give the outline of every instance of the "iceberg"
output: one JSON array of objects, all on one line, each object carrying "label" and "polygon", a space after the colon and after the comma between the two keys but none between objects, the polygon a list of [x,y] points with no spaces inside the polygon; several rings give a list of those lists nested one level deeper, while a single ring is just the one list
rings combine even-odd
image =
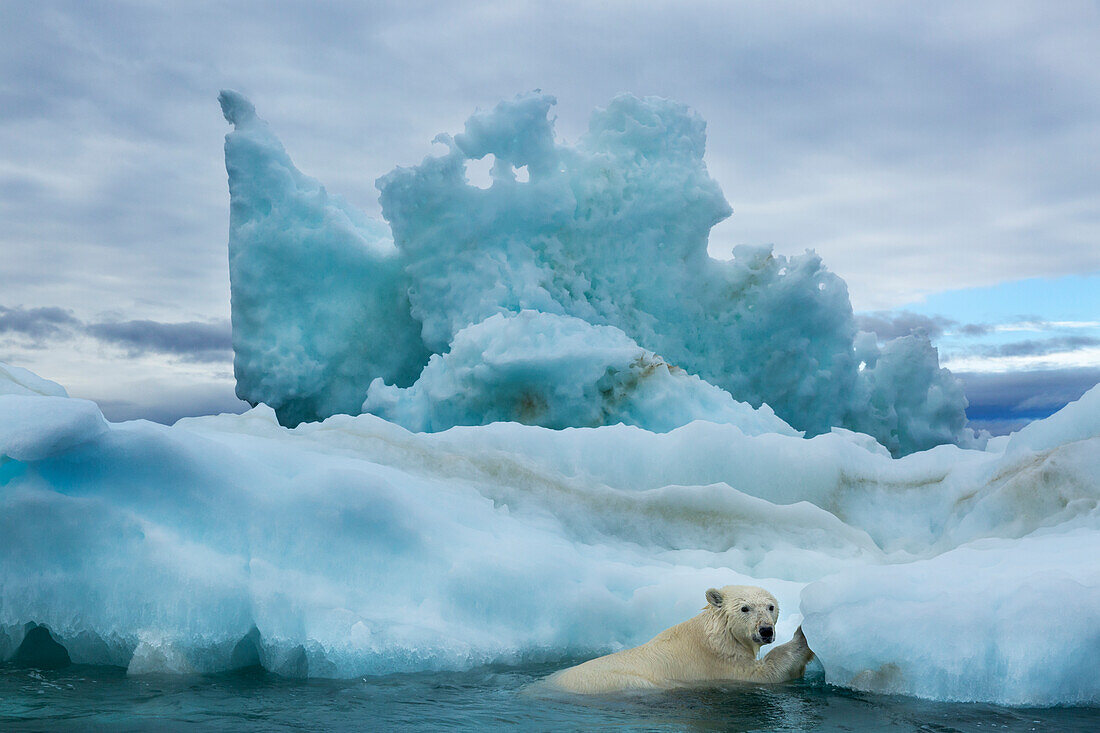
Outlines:
[{"label": "iceberg", "polygon": [[[592,115],[588,132],[572,146],[556,140],[549,112],[556,99],[536,91],[471,115],[462,133],[436,137],[448,151],[377,179],[384,223],[365,216],[298,171],[279,142],[243,96],[226,90],[220,97],[225,118],[234,126],[224,145],[231,197],[229,250],[237,396],[271,406],[285,426],[368,410],[425,431],[504,420],[556,427],[625,423],[664,431],[696,419],[752,426],[773,416],[812,437],[838,427],[868,433],[897,456],[943,444],[981,446],[965,419],[966,398],[926,337],[913,336],[879,345],[870,334],[857,334],[846,286],[812,251],[786,258],[766,246],[739,245],[728,262],[707,254],[708,232],[732,211],[704,164],[705,122],[689,107],[665,99],[620,95]],[[689,408],[673,411],[639,409],[651,395],[626,396],[628,406],[593,416],[593,401],[563,399],[551,409],[517,409],[515,396],[589,391],[602,379],[625,389],[623,364],[607,362],[608,375],[583,374],[553,355],[556,348],[592,368],[624,343],[624,337],[655,359],[729,395],[693,385]],[[519,323],[538,331],[520,340],[545,354],[542,366],[525,369],[476,364],[475,346],[503,327],[517,333]],[[477,397],[454,405],[440,380],[455,380],[461,371],[476,382]],[[481,189],[466,180],[470,161],[491,159],[491,186]],[[576,338],[580,323],[561,332],[570,342],[554,345],[555,316],[589,324],[586,339]],[[763,417],[730,405],[731,400],[767,410]]]},{"label": "iceberg", "polygon": [[[397,671],[463,669],[482,663],[567,660],[632,646],[697,612],[703,589],[720,584],[760,584],[777,596],[782,610],[776,634],[782,642],[802,624],[830,683],[874,692],[1022,705],[1099,704],[1100,573],[1093,560],[1100,545],[1100,386],[1049,418],[981,451],[945,445],[897,459],[868,437],[840,429],[808,438],[792,430],[747,432],[734,424],[696,420],[663,433],[628,424],[558,429],[507,422],[415,433],[373,414],[341,415],[288,428],[263,404],[243,414],[182,419],[174,425],[103,421],[93,403],[61,396],[50,383],[9,367],[0,370],[0,656],[12,659],[35,624],[44,625],[74,663],[117,664],[136,674],[227,670],[256,664],[287,677],[345,677]],[[620,337],[626,359],[637,348]]]}]

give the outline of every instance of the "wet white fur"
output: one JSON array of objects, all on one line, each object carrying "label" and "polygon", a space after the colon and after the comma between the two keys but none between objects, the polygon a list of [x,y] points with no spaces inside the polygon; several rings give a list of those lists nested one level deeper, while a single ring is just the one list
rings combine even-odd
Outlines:
[{"label": "wet white fur", "polygon": [[661,633],[643,645],[594,659],[557,673],[546,680],[548,684],[562,690],[584,694],[597,694],[636,689],[661,689],[739,681],[782,682],[800,678],[813,656],[800,627],[792,640],[773,649],[762,659],[756,659],[764,638],[758,632],[762,626],[774,626],[780,612],[776,599],[762,588],[750,586],[726,586],[706,591],[707,604],[700,614]]}]

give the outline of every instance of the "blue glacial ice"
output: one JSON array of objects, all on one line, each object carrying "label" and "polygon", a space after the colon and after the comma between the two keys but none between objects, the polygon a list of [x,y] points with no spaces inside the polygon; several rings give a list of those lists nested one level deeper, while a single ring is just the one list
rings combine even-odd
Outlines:
[{"label": "blue glacial ice", "polygon": [[31,621],[47,625],[77,663],[116,663],[133,674],[222,670],[256,662],[285,676],[343,677],[403,670],[462,669],[481,663],[563,659],[635,645],[699,610],[704,588],[727,583],[763,584],[780,599],[780,641],[802,624],[830,683],[871,691],[1014,704],[1100,704],[1095,662],[1100,646],[1100,386],[1053,416],[983,451],[945,445],[897,459],[868,437],[841,429],[809,438],[790,431],[750,433],[733,424],[697,420],[663,433],[623,424],[558,430],[507,422],[415,433],[372,414],[342,415],[288,429],[264,405],[244,414],[184,419],[170,427],[143,421],[108,424],[96,409],[14,369],[0,369],[0,656],[11,657]]},{"label": "blue glacial ice", "polygon": [[232,289],[233,341],[238,394],[253,403],[262,402],[275,406],[286,423],[339,413],[358,413],[369,382],[377,376],[397,385],[412,384],[429,356],[418,335],[419,326],[410,315],[406,281],[387,226],[367,217],[299,172],[246,98],[224,91],[219,99],[225,116],[238,130],[226,138],[225,153],[231,195],[229,264]]},{"label": "blue glacial ice", "polygon": [[[421,431],[504,420],[559,427],[625,422],[663,431],[695,419],[751,425],[777,417],[812,436],[838,426],[870,434],[897,456],[941,444],[979,445],[965,423],[965,396],[926,338],[914,336],[880,345],[870,335],[857,333],[845,284],[812,252],[786,258],[766,246],[738,246],[731,261],[717,261],[706,253],[710,228],[730,214],[730,207],[704,165],[705,122],[686,106],[665,100],[621,95],[593,114],[588,131],[574,146],[556,140],[549,112],[555,98],[536,91],[470,116],[463,133],[436,137],[448,151],[378,179],[384,224],[364,216],[299,171],[248,101],[235,92],[222,92],[222,110],[234,127],[224,146],[231,193],[230,264],[237,395],[253,404],[269,404],[286,426],[366,409]],[[727,393],[733,400],[768,409],[762,418],[710,396],[676,413],[640,407],[649,398],[623,395],[630,408],[597,411],[588,400],[565,399],[548,409],[529,410],[528,397],[555,391],[583,395],[598,381],[587,369],[558,370],[565,349],[592,367],[625,337],[646,353]],[[483,364],[472,345],[494,339],[494,329],[516,330],[515,315],[527,311],[584,321],[591,355],[582,358],[575,326],[569,344],[553,342],[563,321],[540,316],[524,319],[529,370]],[[478,398],[435,404],[443,379],[466,373],[477,384]],[[491,157],[492,185],[484,189],[467,182],[466,165]]]}]

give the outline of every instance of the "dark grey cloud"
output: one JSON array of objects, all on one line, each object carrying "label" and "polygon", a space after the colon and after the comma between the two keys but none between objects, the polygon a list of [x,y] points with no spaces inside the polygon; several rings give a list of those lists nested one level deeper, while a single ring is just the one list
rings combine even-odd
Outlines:
[{"label": "dark grey cloud", "polygon": [[918,332],[922,332],[932,339],[941,336],[945,329],[958,325],[955,321],[941,316],[928,316],[903,310],[901,311],[881,311],[856,314],[856,325],[861,330],[875,333],[880,340],[889,340]]},{"label": "dark grey cloud", "polygon": [[1086,391],[1100,382],[1100,367],[1053,370],[1043,370],[1009,373],[955,373],[962,382],[969,404],[967,414],[972,426],[986,429],[995,434],[1010,432],[1033,420],[1049,416],[1069,403],[1080,398]]},{"label": "dark grey cloud", "polygon": [[984,336],[992,332],[993,328],[990,324],[979,324],[970,323],[960,325],[958,328],[959,333],[965,336],[974,337]]},{"label": "dark grey cloud", "polygon": [[[983,323],[962,323],[954,319],[941,315],[927,315],[905,310],[897,311],[874,311],[855,314],[856,324],[860,330],[873,332],[880,340],[884,341],[916,333],[923,333],[934,341],[947,333],[969,337],[985,336],[995,331],[995,324]],[[1043,324],[1038,324],[1036,328],[1041,328]]]},{"label": "dark grey cloud", "polygon": [[[971,357],[994,359],[1006,357],[1034,357],[1065,353],[1100,346],[1100,336],[1094,335],[1097,329],[1082,323],[1070,325],[1049,321],[1033,316],[1020,316],[1011,324],[999,327],[1004,331],[1025,330],[1032,332],[1051,334],[1046,336],[1020,339],[1003,342],[1005,334],[1000,334],[1001,343],[992,343],[969,340],[956,340],[941,346],[941,354],[948,360]],[[987,336],[997,330],[996,326],[989,324],[954,324],[949,327],[953,334],[974,338]],[[1085,333],[1072,333],[1083,329]]]},{"label": "dark grey cloud", "polygon": [[57,335],[72,327],[79,326],[80,323],[69,310],[57,307],[39,307],[27,309],[21,306],[7,307],[0,305],[0,333],[9,333],[18,334],[35,339],[40,339]]},{"label": "dark grey cloud", "polygon": [[1005,344],[988,349],[985,355],[994,356],[1021,356],[1044,355],[1100,345],[1100,338],[1088,336],[1059,336],[1043,339],[1028,339]]},{"label": "dark grey cloud", "polygon": [[224,361],[230,354],[232,347],[231,327],[228,322],[205,323],[199,322],[163,323],[147,320],[132,320],[120,322],[106,322],[90,324],[86,329],[89,334],[102,341],[124,347],[133,353],[154,352],[176,355],[199,361]]},{"label": "dark grey cloud", "polygon": [[101,320],[87,324],[68,310],[54,306],[31,308],[0,306],[0,334],[13,334],[30,339],[33,348],[62,348],[76,336],[87,336],[101,343],[123,348],[131,357],[146,353],[167,354],[191,361],[224,363],[232,360],[231,326],[228,320],[208,322],[161,322],[150,320]]}]

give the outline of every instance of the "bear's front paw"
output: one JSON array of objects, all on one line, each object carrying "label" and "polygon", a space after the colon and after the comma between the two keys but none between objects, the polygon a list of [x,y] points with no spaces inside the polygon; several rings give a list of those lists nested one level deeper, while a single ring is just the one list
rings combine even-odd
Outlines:
[{"label": "bear's front paw", "polygon": [[813,651],[809,648],[808,643],[801,626],[799,626],[794,635],[792,640],[802,653],[807,662],[814,657]]}]

